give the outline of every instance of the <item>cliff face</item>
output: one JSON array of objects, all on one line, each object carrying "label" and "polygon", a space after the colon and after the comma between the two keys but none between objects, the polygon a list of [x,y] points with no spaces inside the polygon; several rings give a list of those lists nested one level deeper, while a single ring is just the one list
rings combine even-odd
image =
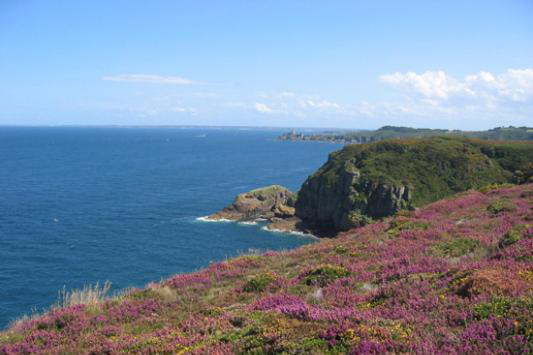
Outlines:
[{"label": "cliff face", "polygon": [[408,184],[393,185],[376,181],[371,181],[361,176],[361,172],[355,168],[352,163],[347,162],[336,172],[337,180],[332,182],[320,174],[313,176],[306,181],[299,193],[296,208],[297,216],[310,223],[327,229],[344,230],[363,225],[369,221],[368,217],[375,218],[389,216],[402,209],[411,208],[412,188]]},{"label": "cliff face", "polygon": [[410,209],[459,192],[493,183],[515,182],[516,174],[533,160],[533,144],[523,143],[510,143],[502,144],[474,141],[465,139],[431,138],[430,139],[389,141],[360,145],[350,145],[337,152],[331,154],[327,162],[302,185],[296,204],[296,215],[308,224],[337,231],[344,230],[366,224],[370,218],[379,218],[391,215],[402,209]]}]

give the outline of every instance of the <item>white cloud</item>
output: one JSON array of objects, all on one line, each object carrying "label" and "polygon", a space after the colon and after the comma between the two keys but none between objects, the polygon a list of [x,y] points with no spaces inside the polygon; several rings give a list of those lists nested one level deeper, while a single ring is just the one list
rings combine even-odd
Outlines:
[{"label": "white cloud", "polygon": [[[369,122],[374,124],[400,122],[405,125],[443,127],[463,127],[478,128],[520,122],[530,122],[533,118],[533,69],[510,69],[498,74],[485,71],[466,75],[462,77],[453,76],[444,71],[410,72],[398,72],[380,76],[379,81],[391,87],[398,94],[395,99],[377,100],[361,97],[359,101],[342,102],[315,95],[299,94],[288,90],[273,92],[201,92],[169,93],[162,96],[149,98],[140,96],[132,100],[130,105],[125,105],[127,110],[148,116],[175,117],[191,117],[202,118],[229,114],[236,117],[240,114],[250,118],[263,119],[274,124],[277,120],[284,123],[295,122],[299,125],[323,124],[327,122],[334,126],[363,126]],[[182,78],[135,74],[106,77],[105,80],[189,85],[197,82]]]},{"label": "white cloud", "polygon": [[198,82],[176,76],[166,76],[147,74],[124,74],[120,75],[109,76],[103,77],[103,80],[111,81],[124,82],[150,83],[159,84],[184,85],[198,84]]},{"label": "white cloud", "polygon": [[409,92],[418,94],[427,99],[446,100],[450,100],[459,97],[466,99],[481,99],[487,101],[509,100],[519,102],[523,102],[533,98],[533,69],[510,69],[500,75],[495,75],[489,72],[480,72],[476,74],[467,75],[464,79],[457,79],[447,74],[443,71],[430,71],[420,74],[412,72],[402,73],[399,72],[380,76],[381,81],[395,87],[406,89]]},{"label": "white cloud", "polygon": [[254,108],[255,106],[255,110],[261,113],[272,113],[274,112],[272,108],[270,108],[267,104],[261,103],[255,103]]},{"label": "white cloud", "polygon": [[283,91],[285,92],[265,93],[261,93],[255,96],[256,99],[260,99],[262,103],[254,103],[252,108],[256,111],[262,113],[273,113],[283,115],[301,117],[310,116],[316,114],[321,114],[346,113],[346,110],[339,104],[330,100],[326,100],[318,96],[300,95],[293,92]]},{"label": "white cloud", "polygon": [[303,100],[299,103],[302,108],[309,108],[314,109],[312,108],[321,109],[331,109],[340,110],[341,106],[338,104],[334,102],[329,101],[320,99],[316,100],[310,99],[306,99],[308,100]]},{"label": "white cloud", "polygon": [[459,81],[448,75],[442,71],[436,71],[434,72],[426,72],[422,74],[418,74],[413,72],[402,73],[398,72],[393,74],[389,74],[380,76],[380,80],[390,85],[407,89],[416,92],[421,95],[428,98],[447,99],[452,95],[459,94],[470,95],[471,93],[465,83]]},{"label": "white cloud", "polygon": [[420,74],[414,72],[386,74],[379,77],[381,81],[405,94],[401,102],[380,103],[381,109],[376,110],[392,117],[396,115],[401,116],[412,115],[438,120],[444,117],[450,118],[480,120],[502,120],[512,118],[523,120],[531,119],[533,115],[533,69],[509,69],[500,74],[496,74],[484,71],[474,74],[467,75],[463,78],[458,79],[442,71],[431,71]]}]

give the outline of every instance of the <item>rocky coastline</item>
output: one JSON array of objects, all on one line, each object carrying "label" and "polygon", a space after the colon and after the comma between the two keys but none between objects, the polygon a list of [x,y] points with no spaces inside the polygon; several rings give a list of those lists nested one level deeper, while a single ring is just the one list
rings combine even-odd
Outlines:
[{"label": "rocky coastline", "polygon": [[207,221],[231,221],[243,223],[251,223],[259,221],[267,221],[265,229],[272,231],[276,231],[290,233],[294,232],[306,234],[315,234],[314,231],[307,227],[301,218],[296,216],[295,211],[296,194],[284,187],[279,185],[272,185],[256,189],[237,195],[232,203],[221,210],[204,218]]},{"label": "rocky coastline", "polygon": [[226,220],[241,222],[267,221],[266,230],[312,234],[319,237],[332,237],[340,232],[359,227],[402,211],[408,211],[459,192],[492,184],[533,182],[533,172],[531,164],[533,160],[533,144],[525,142],[511,142],[503,144],[458,138],[435,137],[426,139],[385,141],[367,144],[349,145],[330,155],[328,161],[314,174],[307,179],[297,194],[280,185],[272,185],[237,195],[232,204],[204,219],[209,221]]}]

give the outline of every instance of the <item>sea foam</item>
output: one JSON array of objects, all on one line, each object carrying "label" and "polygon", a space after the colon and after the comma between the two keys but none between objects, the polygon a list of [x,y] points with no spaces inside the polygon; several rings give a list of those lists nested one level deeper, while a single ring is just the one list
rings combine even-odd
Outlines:
[{"label": "sea foam", "polygon": [[222,219],[210,219],[209,216],[204,216],[202,217],[198,217],[197,216],[196,221],[207,222],[234,222],[233,220],[221,218]]}]

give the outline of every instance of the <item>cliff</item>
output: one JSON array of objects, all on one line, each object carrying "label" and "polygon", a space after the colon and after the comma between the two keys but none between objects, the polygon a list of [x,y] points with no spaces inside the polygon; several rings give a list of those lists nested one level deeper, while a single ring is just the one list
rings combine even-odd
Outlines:
[{"label": "cliff", "polygon": [[496,143],[457,138],[436,137],[413,140],[395,140],[366,144],[345,146],[342,150],[331,154],[327,162],[302,185],[295,207],[297,216],[306,223],[319,229],[344,230],[365,224],[372,218],[379,218],[391,215],[403,209],[412,209],[458,192],[494,183],[514,182],[519,183],[530,182],[533,157],[533,144],[524,142]]},{"label": "cliff", "polygon": [[[75,354],[79,355],[152,354],[226,355],[239,354],[300,354],[323,355],[358,354],[525,354],[533,352],[533,222],[533,183],[506,188],[485,187],[479,191],[471,190],[379,222],[345,232],[334,239],[327,239],[292,251],[256,253],[217,263],[195,273],[178,275],[140,289],[131,290],[118,297],[97,301],[93,294],[29,320],[21,321],[0,335],[0,355],[37,354]],[[91,300],[87,305],[78,301]]]}]

